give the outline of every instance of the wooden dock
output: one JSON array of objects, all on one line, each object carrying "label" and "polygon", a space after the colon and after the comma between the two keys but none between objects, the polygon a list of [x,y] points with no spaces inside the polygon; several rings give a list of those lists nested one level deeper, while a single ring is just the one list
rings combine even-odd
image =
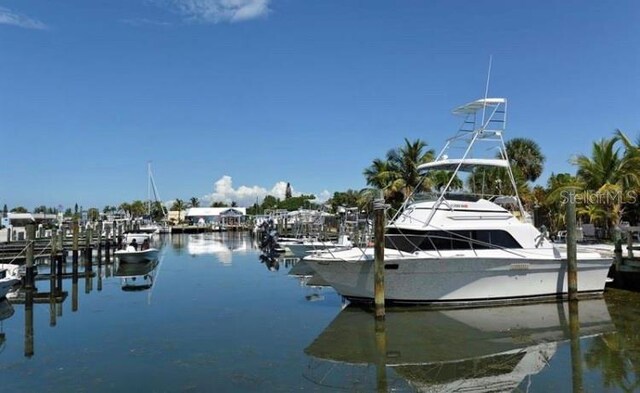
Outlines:
[{"label": "wooden dock", "polygon": [[[614,282],[617,287],[627,289],[636,290],[640,290],[640,246],[633,243],[640,235],[640,226],[619,227],[619,232],[614,236],[615,240],[614,249],[614,265],[615,269]],[[623,254],[626,247],[626,256]]]}]

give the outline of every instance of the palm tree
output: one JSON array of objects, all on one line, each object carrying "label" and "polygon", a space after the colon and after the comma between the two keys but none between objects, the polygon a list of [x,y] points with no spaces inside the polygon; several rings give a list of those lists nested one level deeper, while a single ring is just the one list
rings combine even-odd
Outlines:
[{"label": "palm tree", "polygon": [[[449,171],[439,170],[430,172],[429,177],[431,183],[435,189],[439,192],[448,184],[451,179],[452,174],[453,173]],[[453,179],[450,184],[450,189],[454,190],[463,189],[463,183],[461,179],[456,175]]]},{"label": "palm tree", "polygon": [[539,178],[542,173],[545,157],[541,152],[539,145],[533,140],[526,138],[515,138],[506,142],[505,146],[508,157],[512,167],[515,167],[522,175],[525,181],[529,181],[533,182]]},{"label": "palm tree", "polygon": [[129,214],[131,214],[131,206],[129,203],[125,202],[124,202],[119,205],[118,209],[123,212]]},{"label": "palm tree", "polygon": [[180,199],[176,199],[173,203],[170,210],[173,211],[178,211],[178,225],[182,220],[182,211],[184,211],[187,207],[184,201]]},{"label": "palm tree", "polygon": [[[611,138],[605,138],[593,143],[591,156],[579,155],[571,161],[578,166],[577,175],[583,185],[583,192],[590,196],[589,200],[584,201],[588,204],[600,204],[607,214],[606,226],[618,224],[624,213],[625,202],[623,192],[629,190],[636,190],[640,184],[640,154],[638,148],[633,146],[622,132],[618,131],[618,135]],[[620,140],[626,148],[622,153],[617,145]]]},{"label": "palm tree", "polygon": [[427,150],[427,143],[419,139],[412,142],[405,138],[404,140],[405,144],[401,147],[388,151],[384,160],[376,158],[370,166],[363,171],[367,182],[367,184],[384,191],[385,199],[395,204],[401,203],[403,199],[408,198],[414,191],[428,188],[429,184],[423,184],[429,179],[424,179],[417,169],[419,165],[433,160],[434,156],[434,152],[431,148]]},{"label": "palm tree", "polygon": [[369,167],[365,169],[363,173],[365,177],[367,184],[379,189],[384,189],[388,186],[391,181],[393,174],[391,170],[390,163],[386,160],[376,158]]},{"label": "palm tree", "polygon": [[405,199],[409,197],[418,187],[422,189],[429,187],[423,183],[423,177],[418,170],[419,165],[434,160],[434,149],[427,149],[427,143],[419,139],[412,142],[405,138],[405,145],[388,153],[387,158],[391,166],[392,171],[395,172],[393,187],[403,193]]},{"label": "palm tree", "polygon": [[133,217],[139,217],[144,216],[147,212],[147,207],[146,203],[140,200],[136,200],[131,203],[130,208],[130,212]]},{"label": "palm tree", "polygon": [[590,190],[597,190],[607,184],[618,184],[626,189],[633,188],[640,184],[640,155],[637,148],[630,147],[621,155],[620,150],[616,145],[620,138],[614,137],[615,138],[604,139],[593,143],[591,156],[579,155],[572,162],[578,166],[578,177],[585,181],[586,187]]},{"label": "palm tree", "polygon": [[185,202],[184,201],[180,199],[176,199],[173,203],[171,209],[169,210],[174,211],[180,211],[185,210],[186,206]]},{"label": "palm tree", "polygon": [[565,224],[565,209],[567,192],[571,190],[574,192],[583,188],[582,184],[578,178],[567,173],[556,174],[552,173],[547,181],[546,196],[542,203],[549,211],[549,222],[551,232],[554,233],[563,228]]},{"label": "palm tree", "polygon": [[189,206],[192,207],[199,207],[200,203],[198,198],[197,197],[194,197],[190,198]]}]

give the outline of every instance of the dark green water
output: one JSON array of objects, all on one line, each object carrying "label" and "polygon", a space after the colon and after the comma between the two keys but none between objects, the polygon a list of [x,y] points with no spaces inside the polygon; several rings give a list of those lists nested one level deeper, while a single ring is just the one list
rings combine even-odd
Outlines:
[{"label": "dark green water", "polygon": [[[3,340],[0,355],[0,392],[130,392],[347,391],[456,391],[611,392],[640,390],[637,377],[640,367],[640,295],[621,291],[608,291],[604,300],[579,302],[579,319],[571,321],[566,303],[502,308],[451,311],[389,310],[385,324],[377,330],[370,312],[347,306],[331,288],[304,286],[305,279],[288,275],[294,261],[264,262],[248,235],[220,234],[164,237],[161,262],[150,272],[124,272],[112,265],[92,268],[101,278],[79,277],[75,291],[71,280],[64,280],[65,301],[57,308],[46,302],[33,304],[32,312],[23,304],[1,304]],[[48,292],[50,281],[37,281],[38,292]],[[114,274],[142,273],[134,282]],[[139,285],[139,291],[122,290]],[[304,266],[296,265],[295,269],[304,273]]]}]

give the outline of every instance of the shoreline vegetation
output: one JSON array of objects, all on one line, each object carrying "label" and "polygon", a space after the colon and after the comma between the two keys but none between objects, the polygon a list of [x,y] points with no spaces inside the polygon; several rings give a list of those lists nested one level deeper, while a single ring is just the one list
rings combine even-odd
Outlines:
[{"label": "shoreline vegetation", "polygon": [[[538,226],[544,225],[552,234],[564,228],[564,207],[571,190],[575,195],[579,222],[592,224],[600,230],[600,238],[611,238],[613,229],[622,224],[636,224],[640,215],[640,146],[640,138],[633,142],[622,130],[616,130],[612,136],[593,142],[590,154],[579,154],[569,160],[576,168],[575,174],[552,172],[545,185],[534,184],[540,177],[544,169],[545,157],[537,143],[529,138],[514,138],[506,141],[506,148],[517,185],[517,191],[526,210],[533,215]],[[288,210],[327,208],[335,213],[339,206],[356,207],[368,213],[374,199],[382,189],[386,203],[390,204],[392,211],[397,210],[405,199],[416,194],[441,191],[448,181],[450,173],[443,171],[436,171],[423,178],[418,169],[418,165],[435,160],[435,152],[425,140],[417,139],[412,141],[406,138],[401,146],[388,151],[383,158],[374,158],[371,165],[362,171],[368,187],[358,190],[336,191],[327,202],[318,205],[314,195],[292,196],[289,183],[284,200],[270,195],[246,208],[248,215],[254,215],[277,209]],[[201,201],[195,196],[188,200],[176,199],[168,209],[159,201],[149,203],[139,200],[124,202],[117,206],[106,205],[101,209],[94,207],[84,209],[76,204],[73,210],[69,207],[62,213],[66,217],[78,217],[84,213],[88,220],[95,221],[100,219],[101,214],[126,214],[133,218],[148,216],[149,210],[151,219],[158,220],[167,215],[167,211],[182,211],[192,207],[201,207]],[[514,194],[514,190],[504,190],[503,186],[511,187],[504,168],[475,169],[466,181],[455,177],[450,188],[456,190],[465,188],[484,195],[501,194]],[[42,205],[33,209],[34,213],[57,214],[59,209]],[[29,212],[24,206],[18,206],[10,209],[4,203],[2,212],[5,218],[8,212],[17,213]],[[237,207],[237,202],[214,201],[210,207]]]}]

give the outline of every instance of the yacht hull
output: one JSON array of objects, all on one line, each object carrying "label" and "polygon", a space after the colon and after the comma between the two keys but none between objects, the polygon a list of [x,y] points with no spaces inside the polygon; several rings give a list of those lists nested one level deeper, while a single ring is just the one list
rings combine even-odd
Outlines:
[{"label": "yacht hull", "polygon": [[134,251],[119,250],[114,253],[115,256],[118,257],[121,262],[128,263],[146,263],[150,261],[158,260],[159,249],[151,248],[146,250]]},{"label": "yacht hull", "polygon": [[[409,258],[385,260],[385,300],[391,303],[424,303],[450,306],[521,301],[539,301],[545,298],[558,298],[566,296],[568,291],[566,259],[531,259],[523,260],[503,258],[479,258]],[[374,264],[371,259],[351,260],[328,260],[305,258],[305,262],[310,266],[341,295],[352,301],[372,302],[374,295]],[[578,262],[578,292],[584,295],[597,295],[603,292],[611,262],[610,258],[593,259]]]},{"label": "yacht hull", "polygon": [[347,249],[352,247],[348,246],[339,246],[334,243],[327,243],[318,242],[316,243],[308,243],[288,244],[287,247],[293,256],[300,258],[303,258],[311,253],[316,252],[326,252],[327,250],[336,251]]}]

